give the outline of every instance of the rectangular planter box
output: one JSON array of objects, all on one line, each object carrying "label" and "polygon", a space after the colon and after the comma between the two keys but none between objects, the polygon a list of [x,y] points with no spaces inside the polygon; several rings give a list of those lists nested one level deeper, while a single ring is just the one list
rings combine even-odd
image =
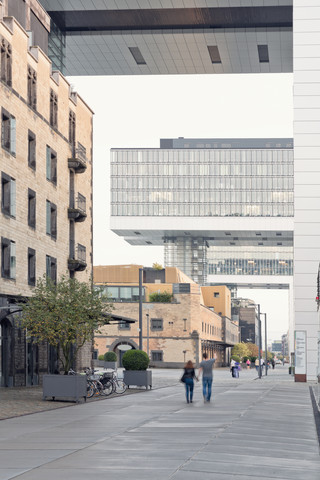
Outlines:
[{"label": "rectangular planter box", "polygon": [[86,375],[43,375],[43,400],[50,396],[53,400],[58,399],[66,399],[76,401],[77,403],[82,396],[86,402],[87,390],[87,380]]},{"label": "rectangular planter box", "polygon": [[108,362],[101,360],[95,360],[94,362],[94,366],[97,367],[108,369],[116,370],[117,368],[117,362]]},{"label": "rectangular planter box", "polygon": [[123,379],[127,386],[145,386],[148,391],[148,387],[152,388],[152,371],[148,370],[134,371],[128,370],[124,370],[123,375],[124,373],[124,377]]}]

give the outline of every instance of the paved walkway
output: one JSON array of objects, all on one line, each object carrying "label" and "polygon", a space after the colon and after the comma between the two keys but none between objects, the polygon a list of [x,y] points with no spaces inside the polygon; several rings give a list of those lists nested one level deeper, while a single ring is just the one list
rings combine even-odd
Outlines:
[{"label": "paved walkway", "polygon": [[[203,404],[200,385],[196,387],[194,404],[185,404],[183,386],[179,384],[131,395],[1,421],[0,426],[0,480],[15,478],[22,480],[54,480],[66,477],[70,480],[84,480],[100,478],[140,480],[148,479],[197,480],[241,480],[274,479],[319,480],[320,465],[319,448],[308,384],[294,384],[285,371],[279,369],[263,380],[254,380],[253,372],[242,372],[240,380],[231,379],[229,372],[216,371],[213,403]],[[170,373],[172,382],[180,372],[176,371]]]}]

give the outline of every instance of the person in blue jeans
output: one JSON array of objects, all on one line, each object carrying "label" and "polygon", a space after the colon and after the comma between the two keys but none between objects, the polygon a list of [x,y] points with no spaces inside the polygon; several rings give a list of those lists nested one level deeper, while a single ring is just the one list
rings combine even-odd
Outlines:
[{"label": "person in blue jeans", "polygon": [[194,367],[192,361],[188,361],[185,366],[184,368],[184,372],[183,376],[185,385],[187,403],[192,403],[193,401],[194,380],[194,378],[198,378],[196,376]]},{"label": "person in blue jeans", "polygon": [[208,359],[208,355],[204,351],[203,356],[203,360],[200,364],[199,373],[199,377],[202,372],[203,394],[204,402],[210,402],[212,389],[213,374],[212,370],[217,357],[216,358],[216,354],[214,354],[214,358],[210,359]]}]

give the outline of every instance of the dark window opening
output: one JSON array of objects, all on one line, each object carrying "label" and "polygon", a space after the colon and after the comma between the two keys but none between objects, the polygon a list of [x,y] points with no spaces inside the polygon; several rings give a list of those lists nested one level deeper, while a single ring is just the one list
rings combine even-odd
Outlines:
[{"label": "dark window opening", "polygon": [[15,279],[16,275],[16,245],[14,241],[1,237],[1,277],[9,279]]},{"label": "dark window opening", "polygon": [[159,318],[151,318],[151,330],[154,331],[159,331],[163,330],[163,319]]},{"label": "dark window opening", "polygon": [[54,283],[56,283],[57,275],[57,262],[56,258],[46,255],[46,274],[47,278],[51,279]]},{"label": "dark window opening", "polygon": [[118,324],[119,330],[130,330],[130,324],[126,322],[121,322]]},{"label": "dark window opening", "polygon": [[56,239],[57,235],[57,209],[56,205],[47,200],[46,203],[46,233],[52,237],[50,238]]},{"label": "dark window opening", "polygon": [[259,61],[261,63],[269,63],[269,56],[268,49],[268,45],[258,45],[258,49]]},{"label": "dark window opening", "polygon": [[163,351],[151,351],[151,360],[157,362],[163,361]]},{"label": "dark window opening", "polygon": [[16,119],[9,113],[4,109],[2,109],[2,137],[1,139],[2,147],[10,153],[15,156],[16,154]]},{"label": "dark window opening", "polygon": [[207,47],[208,49],[211,61],[214,64],[222,64],[221,59],[218,47],[216,46],[209,46]]},{"label": "dark window opening", "polygon": [[137,64],[138,65],[146,65],[146,62],[139,48],[137,47],[129,47],[129,50]]},{"label": "dark window opening", "polygon": [[36,225],[36,192],[30,189],[28,189],[28,224],[30,227],[35,229]]},{"label": "dark window opening", "polygon": [[29,130],[28,131],[28,166],[34,170],[36,169],[36,137],[34,133]]},{"label": "dark window opening", "polygon": [[47,145],[46,156],[46,178],[54,184],[56,185],[57,183],[57,154],[48,146]]},{"label": "dark window opening", "polygon": [[34,249],[30,248],[28,248],[28,284],[32,286],[34,286],[36,282],[36,253]]},{"label": "dark window opening", "polygon": [[16,212],[16,183],[14,179],[2,172],[1,175],[1,207],[2,213],[8,216],[15,218]]}]

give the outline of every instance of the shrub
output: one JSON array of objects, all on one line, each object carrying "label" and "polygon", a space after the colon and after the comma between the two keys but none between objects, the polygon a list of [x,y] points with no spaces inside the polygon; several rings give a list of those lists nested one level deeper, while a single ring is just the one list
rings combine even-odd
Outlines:
[{"label": "shrub", "polygon": [[150,361],[148,355],[143,351],[139,350],[135,350],[131,349],[133,350],[129,350],[123,355],[122,362],[123,365],[126,370],[145,370],[148,368],[149,362]]},{"label": "shrub", "polygon": [[117,360],[117,356],[115,352],[109,351],[111,352],[106,352],[104,355],[104,361],[109,362],[116,362]]},{"label": "shrub", "polygon": [[104,356],[105,355],[101,354],[98,356],[98,360],[100,361],[104,361]]},{"label": "shrub", "polygon": [[251,356],[250,359],[253,364],[258,357],[256,356]]},{"label": "shrub", "polygon": [[251,359],[247,356],[244,356],[243,358],[243,362],[246,363],[248,359]]},{"label": "shrub", "polygon": [[149,301],[151,302],[170,303],[172,300],[173,296],[174,295],[170,293],[165,291],[160,293],[156,292],[152,293],[149,295]]},{"label": "shrub", "polygon": [[232,354],[231,359],[235,360],[235,361],[240,363],[241,362],[241,358],[237,355],[233,355]]}]

